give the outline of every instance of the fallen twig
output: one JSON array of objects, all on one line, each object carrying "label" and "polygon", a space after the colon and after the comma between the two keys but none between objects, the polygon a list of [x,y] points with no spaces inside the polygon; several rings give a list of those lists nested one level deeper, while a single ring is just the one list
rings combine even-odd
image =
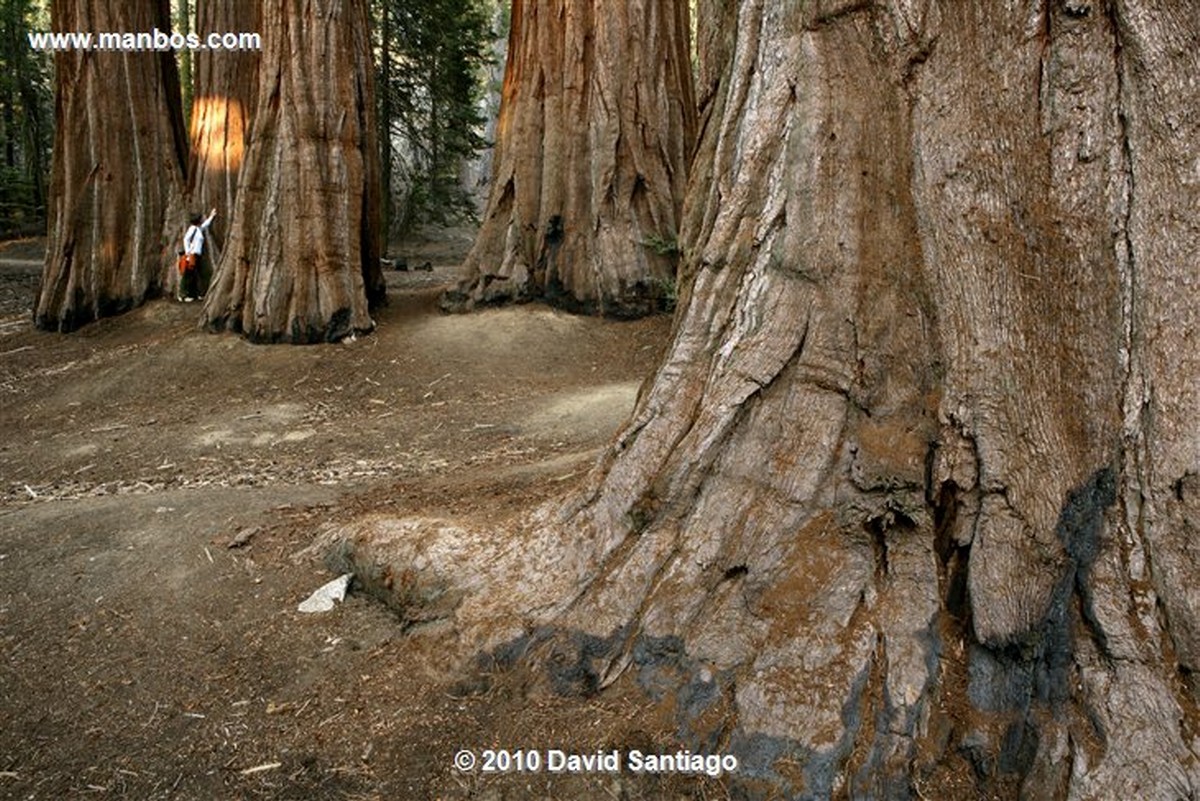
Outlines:
[{"label": "fallen twig", "polygon": [[240,775],[246,776],[280,768],[283,764],[280,762],[273,762],[269,763],[266,763],[240,771]]},{"label": "fallen twig", "polygon": [[150,717],[142,727],[146,727],[152,724],[156,717],[160,707],[160,703],[156,701]]}]

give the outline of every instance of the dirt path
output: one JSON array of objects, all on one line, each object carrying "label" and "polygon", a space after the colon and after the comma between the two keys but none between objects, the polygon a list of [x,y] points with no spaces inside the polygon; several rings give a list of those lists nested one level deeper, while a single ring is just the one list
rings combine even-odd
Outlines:
[{"label": "dirt path", "polygon": [[[492,677],[487,693],[459,696],[433,638],[405,637],[388,611],[357,595],[327,614],[301,615],[296,603],[331,577],[315,559],[298,556],[321,527],[379,507],[401,514],[454,514],[499,519],[571,488],[620,424],[668,338],[668,319],[620,323],[573,317],[535,306],[456,317],[439,316],[434,302],[456,259],[433,242],[412,249],[414,263],[433,253],[433,272],[390,273],[392,304],[378,314],[379,333],[347,344],[306,348],[251,346],[233,337],[204,335],[195,328],[196,306],[161,301],[67,337],[35,332],[27,321],[32,288],[18,256],[0,249],[0,295],[22,301],[0,317],[0,798],[279,798],[318,799],[428,798],[723,797],[719,782],[538,775],[491,777],[455,772],[450,761],[459,747],[559,748],[670,747],[670,724],[647,699],[618,691],[584,703],[535,693],[520,675]],[[241,548],[226,547],[239,533],[250,541]]]}]

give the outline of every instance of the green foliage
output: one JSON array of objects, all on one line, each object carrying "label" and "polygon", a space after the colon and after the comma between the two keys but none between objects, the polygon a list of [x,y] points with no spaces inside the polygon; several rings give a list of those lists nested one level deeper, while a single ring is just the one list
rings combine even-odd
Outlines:
[{"label": "green foliage", "polygon": [[29,48],[27,33],[48,28],[44,3],[33,0],[0,0],[0,239],[43,232],[45,227],[46,196],[53,128],[53,99],[50,58]]},{"label": "green foliage", "polygon": [[[652,233],[642,240],[641,244],[659,256],[671,259],[676,265],[682,254],[682,250],[677,237],[673,234],[663,235],[656,233]],[[678,290],[676,279],[672,277],[664,280],[655,279],[653,286],[662,311],[673,312],[678,302]]]},{"label": "green foliage", "polygon": [[393,229],[403,231],[423,222],[447,222],[473,215],[472,199],[460,183],[460,167],[484,147],[482,99],[485,91],[485,67],[491,62],[492,20],[495,13],[494,0],[376,0],[374,7],[379,43],[377,52],[379,112],[386,189],[399,185],[408,188],[401,212],[390,221]]},{"label": "green foliage", "polygon": [[678,257],[682,253],[677,239],[674,235],[662,236],[653,232],[642,241],[643,246],[647,247],[659,256],[670,257]]},{"label": "green foliage", "polygon": [[675,278],[664,279],[656,282],[657,295],[661,311],[669,313],[674,312],[678,303],[678,287]]}]

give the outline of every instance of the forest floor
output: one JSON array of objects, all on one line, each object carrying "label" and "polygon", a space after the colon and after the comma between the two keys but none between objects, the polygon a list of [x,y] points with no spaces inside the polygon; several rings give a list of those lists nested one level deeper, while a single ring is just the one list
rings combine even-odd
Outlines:
[{"label": "forest floor", "polygon": [[67,336],[37,332],[29,321],[43,244],[32,240],[0,246],[0,773],[0,799],[167,798],[422,799],[723,798],[721,781],[535,773],[492,775],[458,772],[451,763],[459,749],[560,749],[585,753],[618,748],[674,751],[670,718],[643,695],[617,687],[586,701],[543,694],[518,675],[496,677],[484,694],[460,695],[436,635],[408,636],[385,607],[353,593],[330,613],[300,614],[296,605],[332,577],[318,558],[301,554],[321,529],[379,509],[405,515],[442,515],[494,524],[573,488],[618,428],[669,340],[669,318],[617,322],[570,316],[535,305],[456,316],[441,316],[435,302],[469,243],[469,232],[454,231],[392,249],[414,266],[430,260],[433,271],[389,272],[390,304],[377,314],[378,332],[343,344],[311,347],[261,346],[197,330],[198,306],[161,300]]}]

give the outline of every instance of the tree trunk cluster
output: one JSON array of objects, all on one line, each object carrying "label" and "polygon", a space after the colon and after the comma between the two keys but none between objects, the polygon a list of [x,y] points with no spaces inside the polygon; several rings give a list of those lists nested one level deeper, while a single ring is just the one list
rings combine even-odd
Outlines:
[{"label": "tree trunk cluster", "polygon": [[[258,4],[198,0],[198,34],[260,31],[264,52],[198,50],[189,157],[183,128],[178,73],[172,53],[72,51],[58,55],[57,121],[48,250],[35,316],[38,327],[67,331],[99,317],[120,313],[178,285],[175,257],[190,216],[218,209],[204,255],[222,259],[204,310],[204,323],[212,330],[235,330],[255,341],[320,342],[372,329],[367,305],[384,301],[385,286],[379,264],[379,183],[366,0],[325,0],[315,3]],[[89,32],[171,30],[168,2],[140,0],[111,7],[88,0],[54,0],[52,18],[55,30]]]},{"label": "tree trunk cluster", "polygon": [[1180,798],[1200,792],[1194,746],[1198,633],[1195,535],[1200,521],[1196,269],[1200,232],[1194,142],[1200,126],[1196,20],[1172,2],[1021,4],[1007,11],[986,3],[807,4],[801,11],[748,0],[739,4],[736,43],[724,69],[690,190],[684,227],[691,298],[669,357],[570,525],[591,533],[586,589],[556,624],[605,636],[609,651],[580,658],[598,677],[623,660],[655,673],[654,644],[683,643],[677,666],[700,692],[707,677],[731,697],[737,716],[720,736],[745,756],[751,775],[807,797],[908,797],[970,775],[982,791],[1036,798]]},{"label": "tree trunk cluster", "polygon": [[489,304],[541,299],[570,310],[623,317],[643,315],[661,308],[673,299],[681,202],[694,137],[695,116],[688,42],[688,5],[684,0],[611,2],[601,0],[514,0],[509,50],[496,135],[491,193],[480,232],[464,264],[462,283],[443,297],[442,308],[458,311]]},{"label": "tree trunk cluster", "polygon": [[559,690],[594,692],[625,675],[659,698],[672,698],[687,747],[739,755],[737,782],[746,797],[832,798],[1001,797],[1076,799],[1174,799],[1200,796],[1196,745],[1200,659],[1200,550],[1200,350],[1197,346],[1200,184],[1194,145],[1200,135],[1200,23],[1183,1],[1138,0],[996,3],[919,1],[782,3],[739,0],[721,28],[701,30],[702,135],[684,206],[681,240],[686,255],[673,345],[626,427],[577,497],[531,515],[510,538],[438,521],[369,520],[332,534],[335,559],[352,560],[367,578],[387,564],[391,599],[414,620],[452,619],[465,644],[503,662],[520,653],[542,665]]},{"label": "tree trunk cluster", "polygon": [[[1200,433],[1199,262],[1200,21],[1183,0],[817,0],[700,0],[698,145],[681,195],[693,127],[684,3],[515,2],[492,199],[463,284],[444,301],[451,308],[539,297],[579,310],[629,316],[651,310],[673,287],[672,253],[683,253],[673,344],[626,426],[576,497],[532,513],[515,532],[480,531],[442,521],[370,519],[328,535],[334,552],[414,623],[451,620],[464,645],[502,663],[520,655],[539,664],[559,691],[594,692],[625,677],[673,705],[688,748],[737,754],[743,796],[915,798],[960,795],[1070,799],[1174,799],[1200,796],[1200,589]],[[323,342],[372,327],[365,301],[380,289],[376,216],[379,203],[364,2],[288,2],[264,8],[262,61],[254,119],[222,266],[204,309],[207,324],[261,341]],[[156,58],[70,54],[60,65],[60,118],[51,242],[38,325],[65,330],[155,288],[172,185],[137,183],[139,175],[182,175],[181,127],[137,124],[147,96],[170,97],[171,68]],[[151,26],[158,17],[120,19],[62,0],[57,18],[78,29]],[[122,90],[132,102],[110,114]]]}]

